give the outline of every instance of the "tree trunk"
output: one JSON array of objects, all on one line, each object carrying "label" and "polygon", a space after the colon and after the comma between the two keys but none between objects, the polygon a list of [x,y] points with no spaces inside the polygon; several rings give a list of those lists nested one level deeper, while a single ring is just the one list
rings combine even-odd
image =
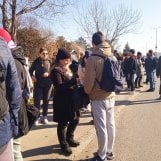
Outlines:
[{"label": "tree trunk", "polygon": [[11,28],[11,35],[12,39],[16,42],[16,32],[17,26],[16,28],[17,24],[17,21],[16,12],[17,0],[13,0],[12,9],[12,21],[11,25],[12,23]]},{"label": "tree trunk", "polygon": [[9,29],[9,21],[7,15],[7,0],[3,0],[3,3],[1,9],[2,7],[2,20],[3,28],[4,28],[9,32],[10,32]]}]

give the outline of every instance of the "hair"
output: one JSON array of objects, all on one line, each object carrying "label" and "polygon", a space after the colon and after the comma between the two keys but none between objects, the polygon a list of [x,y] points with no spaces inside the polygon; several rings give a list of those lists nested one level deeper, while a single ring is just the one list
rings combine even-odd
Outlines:
[{"label": "hair", "polygon": [[98,31],[99,32],[94,33],[92,37],[92,43],[96,45],[98,45],[102,43],[104,38],[104,37],[102,32]]},{"label": "hair", "polygon": [[39,53],[42,53],[43,51],[47,51],[46,48],[40,48]]},{"label": "hair", "polygon": [[149,52],[151,54],[153,54],[153,50],[150,49]]},{"label": "hair", "polygon": [[135,50],[134,49],[130,49],[129,52],[132,52],[130,53],[135,54]]},{"label": "hair", "polygon": [[141,52],[137,52],[137,56],[138,55],[142,56],[142,53]]}]

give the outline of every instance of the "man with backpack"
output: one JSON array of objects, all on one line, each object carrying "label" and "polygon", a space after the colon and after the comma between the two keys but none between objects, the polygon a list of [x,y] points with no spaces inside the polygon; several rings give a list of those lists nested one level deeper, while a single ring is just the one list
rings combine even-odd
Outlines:
[{"label": "man with backpack", "polygon": [[21,95],[22,95],[21,89],[20,86],[18,79],[17,71],[14,60],[8,45],[6,44],[8,43],[12,44],[11,39],[11,38],[8,32],[2,28],[0,28],[0,79],[0,94],[1,92],[0,99],[0,161],[14,161],[12,146],[12,138],[18,134],[18,112],[20,108],[22,99]]},{"label": "man with backpack", "polygon": [[107,41],[104,38],[103,34],[100,32],[95,32],[92,37],[92,41],[93,49],[92,54],[87,60],[85,74],[84,81],[84,85],[85,91],[89,96],[91,100],[91,108],[94,119],[94,122],[96,130],[98,142],[98,152],[95,157],[90,160],[93,161],[105,161],[110,159],[110,160],[114,158],[113,149],[115,137],[115,127],[114,112],[115,96],[115,92],[111,91],[108,92],[104,90],[100,87],[100,83],[99,83],[101,80],[104,67],[104,62],[105,60],[101,57],[113,57],[117,62],[117,59],[112,56],[111,47]]}]

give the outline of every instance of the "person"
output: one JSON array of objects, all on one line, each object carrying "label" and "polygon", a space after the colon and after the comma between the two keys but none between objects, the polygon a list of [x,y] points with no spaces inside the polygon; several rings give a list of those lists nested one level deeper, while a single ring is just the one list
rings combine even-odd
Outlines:
[{"label": "person", "polygon": [[149,50],[148,55],[147,53],[147,57],[145,61],[145,67],[146,73],[150,84],[150,88],[146,91],[148,92],[152,92],[155,91],[155,79],[154,75],[156,68],[158,59],[157,61],[157,59],[154,55],[153,50]]},{"label": "person", "polygon": [[[93,161],[105,161],[108,159],[112,159],[114,158],[113,149],[115,137],[115,127],[114,112],[115,96],[115,92],[107,92],[104,90],[102,90],[96,80],[100,81],[102,76],[104,60],[100,57],[91,55],[87,60],[84,81],[84,87],[85,91],[89,96],[91,100],[91,108],[94,119],[94,122],[97,136],[98,144],[98,153],[95,157],[90,160]],[[111,47],[107,41],[104,38],[103,34],[100,32],[95,32],[92,37],[92,41],[93,49],[92,54],[95,54],[105,56],[112,56]]]},{"label": "person", "polygon": [[158,99],[161,99],[161,55],[158,60],[158,62],[156,70],[156,74],[157,78],[160,78],[160,84],[159,91],[159,95],[160,95]]},{"label": "person", "polygon": [[[28,79],[26,73],[27,68],[26,61],[25,56],[24,58],[23,50],[21,46],[17,46],[11,49],[11,50],[13,57],[15,61],[16,66],[19,80],[22,92],[22,97],[23,99],[20,111],[19,110],[20,114],[19,116],[23,116],[24,118],[24,115],[22,115],[22,111],[25,109],[26,109],[25,103],[27,103],[30,95],[30,89],[32,86],[30,88],[28,81]],[[21,151],[21,137],[19,137],[13,140],[14,161],[15,160],[16,161],[23,161],[23,159]]]},{"label": "person", "polygon": [[135,51],[134,49],[130,49],[129,52],[129,57],[124,63],[124,71],[126,78],[128,88],[128,92],[131,94],[134,94],[135,86],[134,82],[134,78],[136,71],[136,61],[135,57],[134,53],[135,55]]},{"label": "person", "polygon": [[35,106],[40,109],[40,102],[42,98],[43,100],[43,106],[42,104],[43,110],[42,117],[38,118],[36,122],[35,121],[35,125],[38,125],[41,121],[41,123],[48,124],[47,113],[48,115],[48,108],[49,98],[51,93],[52,87],[51,85],[52,83],[49,76],[50,65],[50,61],[48,59],[48,53],[46,49],[44,48],[40,48],[39,54],[38,58],[35,59],[31,66],[29,70],[31,77],[34,83],[34,92],[33,90],[34,104]]},{"label": "person", "polygon": [[13,137],[18,135],[18,125],[17,127],[18,119],[18,112],[21,106],[22,94],[20,86],[18,79],[17,71],[14,60],[9,47],[8,44],[13,44],[11,40],[11,37],[7,31],[2,28],[0,28],[0,51],[1,49],[0,56],[0,65],[3,69],[4,73],[4,78],[6,85],[6,93],[8,104],[8,110],[6,107],[6,112],[3,118],[0,118],[0,161],[14,161],[13,151],[12,144],[12,139]]},{"label": "person", "polygon": [[75,77],[72,77],[72,73],[69,69],[69,64],[71,56],[70,55],[67,51],[66,49],[63,48],[59,49],[57,54],[56,57],[55,65],[51,71],[50,76],[51,79],[54,87],[55,92],[54,94],[53,103],[54,115],[53,120],[58,123],[57,128],[57,134],[61,149],[62,153],[65,155],[71,155],[73,150],[69,147],[76,147],[80,144],[78,141],[74,140],[74,132],[79,122],[79,114],[80,116],[79,110],[75,107],[73,106],[72,97],[72,88],[78,84],[79,83],[79,79]]},{"label": "person", "polygon": [[[85,68],[86,62],[89,56],[90,56],[89,51],[86,50],[84,56],[83,56],[81,61],[80,62],[79,66],[78,67],[78,76],[80,80],[80,82],[83,86],[84,82]],[[86,107],[82,108],[82,112],[91,112],[91,109],[90,102]]]},{"label": "person", "polygon": [[141,84],[142,79],[143,75],[143,65],[141,60],[142,56],[142,53],[141,52],[137,52],[136,67],[136,73],[135,84],[135,88],[143,87]]}]

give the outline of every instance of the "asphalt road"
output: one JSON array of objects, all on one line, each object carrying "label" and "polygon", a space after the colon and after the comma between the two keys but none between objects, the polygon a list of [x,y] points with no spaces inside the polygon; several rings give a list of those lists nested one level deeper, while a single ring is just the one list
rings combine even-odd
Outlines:
[{"label": "asphalt road", "polygon": [[[130,95],[126,92],[122,92],[116,96],[115,119],[116,117],[116,139],[114,151],[115,155],[114,161],[161,161],[161,101],[156,99],[158,96],[158,84],[155,92],[145,92],[145,90],[149,88],[146,84],[141,90],[137,90],[134,95]],[[61,154],[56,134],[56,124],[52,122],[52,111],[50,108],[49,115],[49,119],[51,122],[47,125],[41,125],[37,127],[34,127],[28,135],[22,138],[22,150],[24,158],[24,161],[55,161],[86,160],[92,157],[94,152],[97,150],[97,141],[94,126],[90,122],[92,118],[90,113],[85,113],[82,115],[80,123],[77,129],[75,134],[75,138],[80,141],[81,145],[77,148],[73,148],[73,155],[69,157],[66,157]]]},{"label": "asphalt road", "polygon": [[[161,161],[161,100],[157,100],[158,96],[158,82],[155,92],[144,92],[148,88],[147,84],[142,91],[138,91],[138,93],[130,98],[127,106],[118,107],[120,111],[116,118],[116,138],[114,151],[115,155],[115,159],[112,161]],[[94,152],[97,150],[97,141],[96,137],[76,159],[78,161],[81,157],[83,161],[84,160],[92,157]]]}]

